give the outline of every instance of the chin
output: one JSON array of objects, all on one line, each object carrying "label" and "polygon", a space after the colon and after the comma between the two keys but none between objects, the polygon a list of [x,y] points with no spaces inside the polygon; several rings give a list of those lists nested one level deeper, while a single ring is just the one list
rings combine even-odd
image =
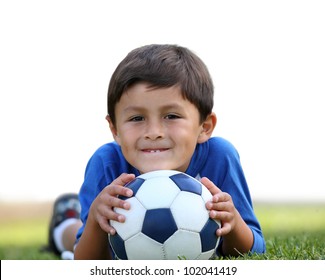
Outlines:
[{"label": "chin", "polygon": [[149,166],[151,167],[143,168],[138,168],[139,172],[142,174],[147,173],[152,171],[165,170],[174,170],[182,172],[186,172],[184,171],[179,169],[179,168],[167,166]]},{"label": "chin", "polygon": [[154,167],[155,166],[151,166],[147,168],[141,168],[137,169],[139,170],[141,174],[147,173],[152,171],[165,170],[176,170],[176,169],[164,166],[160,166]]}]

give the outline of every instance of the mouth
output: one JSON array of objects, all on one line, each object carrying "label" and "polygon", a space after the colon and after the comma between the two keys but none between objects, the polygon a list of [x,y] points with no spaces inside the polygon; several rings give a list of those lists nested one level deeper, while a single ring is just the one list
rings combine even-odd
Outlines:
[{"label": "mouth", "polygon": [[169,150],[166,148],[159,148],[157,149],[142,149],[141,151],[145,153],[159,153]]}]

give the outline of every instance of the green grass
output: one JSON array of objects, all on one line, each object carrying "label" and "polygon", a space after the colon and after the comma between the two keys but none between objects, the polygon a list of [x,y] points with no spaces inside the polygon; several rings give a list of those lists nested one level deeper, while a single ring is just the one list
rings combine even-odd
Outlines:
[{"label": "green grass", "polygon": [[27,221],[23,220],[24,221],[19,220],[12,222],[7,222],[1,223],[0,234],[0,259],[8,259],[15,260],[20,259],[31,260],[40,259],[44,260],[53,259],[57,259],[57,257],[51,253],[41,250],[46,243],[47,239],[48,221],[44,219],[31,219]]},{"label": "green grass", "polygon": [[[253,254],[250,255],[246,254],[236,259],[263,260],[318,260],[320,259],[325,260],[325,205],[279,205],[257,204],[255,206],[256,214],[261,224],[266,241],[267,252],[261,255]],[[0,259],[24,260],[51,259],[58,259],[55,255],[40,250],[47,242],[48,219],[48,215],[21,219],[17,218],[8,220],[4,220],[0,218]]]},{"label": "green grass", "polygon": [[255,211],[262,227],[266,242],[267,252],[262,255],[246,255],[241,258],[245,259],[300,260],[325,260],[325,204],[318,204],[282,205],[256,204]]}]

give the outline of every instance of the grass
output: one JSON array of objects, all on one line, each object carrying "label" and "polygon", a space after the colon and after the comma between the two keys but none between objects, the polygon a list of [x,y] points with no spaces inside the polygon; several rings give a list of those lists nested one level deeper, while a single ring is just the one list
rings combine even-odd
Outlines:
[{"label": "grass", "polygon": [[266,242],[267,252],[261,255],[254,254],[252,255],[244,255],[238,259],[266,260],[325,260],[325,204],[306,205],[302,204],[295,205],[259,204],[255,204],[255,210],[256,214],[261,224]]},{"label": "grass", "polygon": [[[255,207],[256,214],[261,224],[266,242],[267,252],[261,255],[253,254],[246,254],[236,259],[261,260],[325,260],[325,205],[288,205],[256,204]],[[51,209],[49,205],[44,204],[37,209],[28,205],[0,205],[0,238],[0,259],[23,260],[35,260],[40,259],[44,260],[53,259],[58,259],[55,255],[40,250],[46,243],[48,226]]]},{"label": "grass", "polygon": [[54,254],[40,250],[45,244],[46,246],[49,220],[51,213],[51,203],[42,203],[33,205],[29,204],[10,204],[0,203],[0,259],[2,260],[6,259],[15,260],[35,260],[40,259],[45,260],[58,259]]}]

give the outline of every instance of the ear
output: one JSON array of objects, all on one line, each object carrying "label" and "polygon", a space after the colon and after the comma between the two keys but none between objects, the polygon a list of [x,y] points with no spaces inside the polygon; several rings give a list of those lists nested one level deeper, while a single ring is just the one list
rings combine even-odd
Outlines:
[{"label": "ear", "polygon": [[201,125],[201,132],[198,137],[197,143],[203,143],[207,141],[211,136],[217,123],[217,118],[215,113],[211,113]]},{"label": "ear", "polygon": [[113,123],[109,115],[108,116],[107,114],[106,119],[108,122],[110,130],[115,141],[119,144],[119,140],[120,140],[118,135],[116,127]]}]

